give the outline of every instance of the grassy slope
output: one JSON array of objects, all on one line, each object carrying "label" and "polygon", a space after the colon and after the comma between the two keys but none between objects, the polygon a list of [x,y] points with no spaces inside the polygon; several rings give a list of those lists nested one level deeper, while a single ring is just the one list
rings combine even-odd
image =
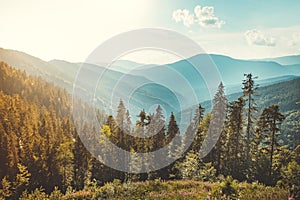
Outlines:
[{"label": "grassy slope", "polygon": [[262,199],[282,200],[288,198],[288,191],[274,187],[268,187],[255,183],[250,184],[246,183],[238,183],[234,181],[215,183],[204,182],[188,180],[174,181],[163,181],[155,180],[151,181],[132,183],[127,183],[121,184],[117,181],[105,185],[101,187],[93,187],[63,196],[63,199],[129,199],[173,199],[206,199],[209,194],[212,200],[215,196],[218,200],[227,193],[231,193],[230,197],[234,199],[236,198],[245,200]]}]

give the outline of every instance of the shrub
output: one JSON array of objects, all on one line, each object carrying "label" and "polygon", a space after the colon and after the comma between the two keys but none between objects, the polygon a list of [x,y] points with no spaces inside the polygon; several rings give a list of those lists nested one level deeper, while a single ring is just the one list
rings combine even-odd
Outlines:
[{"label": "shrub", "polygon": [[236,180],[234,180],[230,177],[227,177],[224,181],[218,184],[213,188],[212,192],[212,196],[216,198],[220,198],[227,197],[232,198],[234,199],[238,197],[238,190],[239,186]]}]

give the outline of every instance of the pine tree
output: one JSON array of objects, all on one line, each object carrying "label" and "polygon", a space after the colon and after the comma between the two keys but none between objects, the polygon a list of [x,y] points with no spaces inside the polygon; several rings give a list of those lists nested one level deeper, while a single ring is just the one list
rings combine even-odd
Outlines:
[{"label": "pine tree", "polygon": [[[118,147],[122,149],[123,150],[119,152],[118,159],[118,165],[121,166],[125,167],[127,159],[125,156],[125,150],[129,150],[128,149],[126,142],[127,134],[130,134],[126,131],[128,131],[127,122],[127,111],[123,101],[121,100],[120,100],[117,111],[116,120],[116,121],[118,128],[117,137],[118,143],[116,144]],[[123,173],[118,173],[118,179],[122,180],[122,181],[126,178]]]},{"label": "pine tree", "polygon": [[116,120],[115,120],[119,129],[117,135],[118,143],[117,145],[121,148],[125,148],[125,140],[126,134],[125,136],[126,122],[126,109],[123,101],[121,99],[118,106],[117,113]]},{"label": "pine tree", "polygon": [[[220,174],[221,169],[223,152],[225,151],[224,147],[226,136],[223,130],[226,117],[227,100],[225,95],[223,83],[221,82],[218,87],[218,89],[214,97],[213,102],[212,115],[210,123],[209,131],[206,138],[204,146],[206,148],[202,153],[202,154],[206,152],[207,153],[209,152],[209,156],[210,160],[213,164],[217,171],[217,174]],[[210,151],[211,148],[211,152],[208,151]],[[215,144],[214,146],[212,145]]]},{"label": "pine tree", "polygon": [[[106,125],[109,129],[110,130],[106,132],[106,137],[116,146],[120,147],[121,145],[120,136],[120,132],[121,132],[117,122],[116,121],[113,116],[110,115],[107,120]],[[124,165],[124,155],[120,155],[115,152],[114,149],[106,149],[105,152],[104,159],[108,162],[113,166],[120,166]],[[119,171],[111,169],[110,173],[111,177],[111,178],[116,177],[117,177],[121,180],[123,180],[125,178],[123,173]],[[105,139],[101,141],[103,142],[107,142]]]},{"label": "pine tree", "polygon": [[153,150],[156,150],[163,147],[164,146],[165,138],[165,120],[164,118],[162,109],[160,105],[159,104],[153,117],[151,121],[150,126],[148,126],[148,130],[153,131],[152,134],[153,135],[154,133],[153,141],[154,139]]},{"label": "pine tree", "polygon": [[[151,115],[147,115],[143,108],[143,110],[138,114],[140,115],[136,116],[140,118],[139,119],[136,123],[135,132],[134,130],[135,142],[134,147],[129,151],[134,152],[130,159],[133,164],[136,165],[132,167],[136,169],[135,170],[139,169],[139,171],[150,171],[150,165],[153,159],[146,154],[140,155],[136,154],[139,153],[146,153],[150,151],[153,143],[149,140],[148,139],[146,135],[148,126],[151,124],[151,120],[152,116]],[[141,173],[139,176],[139,180],[143,181],[148,179],[148,174],[146,173]]]},{"label": "pine tree", "polygon": [[202,144],[203,140],[203,135],[201,130],[199,130],[199,128],[200,122],[203,120],[204,110],[205,112],[204,107],[203,109],[200,103],[195,111],[195,114],[192,121],[191,122],[187,128],[185,133],[183,137],[183,141],[184,145],[189,144],[191,145],[189,146],[184,146],[182,147],[186,149],[186,153],[187,152],[193,149],[196,152],[200,152],[200,148]]},{"label": "pine tree", "polygon": [[[131,136],[132,128],[131,129],[132,124],[130,115],[128,110],[127,109],[125,116],[125,123],[124,132],[126,136],[125,138],[124,145],[126,151],[130,152],[130,150],[132,147],[132,140],[130,136]],[[130,174],[126,172],[125,171],[124,181],[129,181],[130,178]],[[126,163],[130,164],[131,160],[130,161],[130,156],[125,156],[125,163]]]},{"label": "pine tree", "polygon": [[166,143],[170,143],[171,140],[178,134],[179,134],[179,129],[173,113],[172,111],[171,113],[169,122],[168,127],[166,138]]},{"label": "pine tree", "polygon": [[73,180],[74,170],[74,156],[72,150],[74,144],[72,140],[71,142],[67,142],[60,144],[57,148],[56,163],[58,166],[60,174],[62,177],[62,181],[63,191],[65,191],[66,190],[68,186],[70,186]]},{"label": "pine tree", "polygon": [[247,117],[246,120],[246,160],[247,166],[251,166],[250,159],[251,155],[250,154],[251,149],[250,148],[251,142],[253,138],[254,132],[253,128],[254,120],[254,115],[257,110],[256,104],[254,98],[257,95],[256,92],[258,85],[253,81],[258,78],[253,76],[250,72],[249,74],[244,74],[245,78],[243,81],[243,97],[245,100],[247,104],[246,105],[246,113]]},{"label": "pine tree", "polygon": [[282,122],[284,119],[284,115],[280,113],[278,105],[271,105],[263,110],[261,117],[259,119],[259,129],[261,130],[262,142],[263,148],[269,156],[268,177],[271,184],[273,183],[273,173],[274,157],[279,150],[280,152],[280,146],[281,146],[278,142],[278,138],[280,129],[279,127]]},{"label": "pine tree", "polygon": [[204,165],[203,161],[200,158],[198,153],[196,153],[192,150],[190,151],[189,151],[182,162],[178,163],[178,165],[177,167],[180,174],[180,177],[183,179],[195,179],[199,178],[201,169]]},{"label": "pine tree", "polygon": [[200,152],[201,147],[204,139],[203,131],[200,125],[202,122],[205,109],[199,103],[197,110],[196,108],[195,114],[193,120],[190,124],[184,137],[184,141],[187,142],[189,141],[186,141],[188,137],[192,138],[194,133],[192,132],[196,130],[194,139],[189,149],[188,147],[187,151],[192,150],[193,150],[196,152]]},{"label": "pine tree", "polygon": [[79,189],[83,189],[84,185],[85,174],[87,173],[88,167],[88,162],[90,158],[90,154],[89,153],[85,148],[80,139],[79,135],[76,133],[75,132],[74,141],[75,139],[73,151],[74,157],[74,183],[75,187]]},{"label": "pine tree", "polygon": [[244,142],[243,133],[243,126],[244,122],[243,115],[245,102],[243,98],[240,97],[239,99],[230,103],[229,108],[229,118],[227,123],[228,139],[227,146],[228,144],[228,161],[230,172],[229,172],[233,177],[234,178],[241,180],[243,179],[242,174],[243,176],[243,165],[242,161],[244,149],[243,150],[244,145],[243,140]]},{"label": "pine tree", "polygon": [[[172,159],[177,158],[181,155],[177,154],[180,152],[181,144],[181,138],[179,128],[178,126],[174,115],[173,112],[172,112],[170,116],[167,133],[166,137],[166,141],[165,143],[169,145],[168,154],[168,159]],[[169,169],[168,173],[173,177],[173,176],[177,177],[179,176],[175,173],[179,173],[175,170],[174,172],[174,166],[175,162],[168,167]]]},{"label": "pine tree", "polygon": [[0,198],[1,199],[6,199],[11,198],[12,194],[13,196],[12,189],[12,183],[8,180],[6,176],[1,180]]},{"label": "pine tree", "polygon": [[16,198],[20,196],[24,190],[28,187],[30,179],[31,174],[28,171],[27,167],[19,163],[17,164],[18,170],[18,174],[16,176],[15,180],[12,185],[13,187],[14,194],[14,198]]}]

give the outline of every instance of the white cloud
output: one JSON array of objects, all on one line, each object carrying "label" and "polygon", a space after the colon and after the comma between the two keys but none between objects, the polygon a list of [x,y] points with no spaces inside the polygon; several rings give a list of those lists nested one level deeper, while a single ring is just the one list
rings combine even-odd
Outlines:
[{"label": "white cloud", "polygon": [[221,28],[221,26],[226,23],[215,16],[214,11],[214,7],[210,6],[206,6],[202,7],[198,4],[194,9],[194,13],[191,13],[189,10],[185,9],[180,9],[173,11],[172,17],[175,22],[183,22],[183,24],[187,27],[188,27],[193,24],[198,24],[202,27],[217,28]]},{"label": "white cloud", "polygon": [[275,46],[276,44],[275,38],[270,36],[265,35],[265,34],[258,30],[254,29],[255,30],[249,30],[245,32],[245,35],[246,39],[250,45],[268,46]]},{"label": "white cloud", "polygon": [[300,34],[296,33],[298,34],[293,34],[292,37],[289,42],[288,42],[290,46],[295,46],[300,43]]},{"label": "white cloud", "polygon": [[194,23],[194,16],[193,14],[189,14],[191,13],[186,9],[180,10],[182,9],[178,9],[178,10],[173,11],[172,18],[177,22],[175,23],[179,22],[183,22],[184,25],[188,27],[192,24]]},{"label": "white cloud", "polygon": [[214,14],[214,7],[208,6],[202,7],[202,9],[199,5],[194,8],[194,12],[196,16],[196,20],[200,26],[201,25],[203,27],[210,27],[217,28],[221,28],[222,25],[226,23],[225,22],[221,20],[217,17]]}]

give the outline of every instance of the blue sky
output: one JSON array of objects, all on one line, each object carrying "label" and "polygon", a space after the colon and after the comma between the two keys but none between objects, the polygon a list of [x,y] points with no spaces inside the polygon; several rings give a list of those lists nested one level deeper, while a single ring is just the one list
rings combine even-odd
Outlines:
[{"label": "blue sky", "polygon": [[[40,1],[34,0],[22,1],[14,0],[8,1],[0,0],[0,47],[23,51],[46,60],[61,59],[72,61],[82,61],[99,45],[106,40],[117,34],[134,29],[149,27],[158,27],[177,31],[193,39],[209,53],[222,54],[237,58],[249,59],[253,58],[274,57],[289,55],[300,54],[300,19],[299,15],[300,1],[294,0],[200,0],[196,1],[182,0],[134,0],[120,1],[116,0],[104,1],[93,0],[89,1]],[[139,62],[150,62],[148,52],[125,56],[124,59],[132,59]],[[151,52],[154,62],[169,62],[177,59],[171,56],[167,57],[163,54]]]},{"label": "blue sky", "polygon": [[[227,31],[242,31],[253,27],[258,28],[286,27],[300,24],[299,14],[300,2],[293,0],[270,0],[266,1],[260,0],[201,0],[203,1],[179,1],[181,2],[177,7],[186,8],[192,10],[196,5],[207,6],[213,6],[215,9],[216,15],[222,19],[225,20],[227,25],[222,28]],[[185,3],[189,2],[189,4]]]}]

